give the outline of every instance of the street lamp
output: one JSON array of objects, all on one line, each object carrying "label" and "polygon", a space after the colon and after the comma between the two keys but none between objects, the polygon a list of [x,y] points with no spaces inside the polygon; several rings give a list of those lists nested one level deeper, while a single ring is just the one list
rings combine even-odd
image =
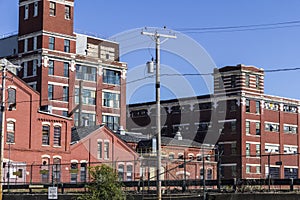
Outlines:
[{"label": "street lamp", "polygon": [[[160,45],[161,43],[160,38],[167,38],[165,39],[171,38],[175,39],[177,37],[174,35],[161,34],[156,31],[155,33],[146,32],[142,31],[141,34],[149,36],[154,37],[156,45],[156,57],[155,61],[156,69],[156,82],[155,86],[156,90],[156,109],[157,115],[156,120],[157,140],[157,174],[156,172],[157,180],[157,196],[158,200],[161,200],[162,196],[161,191],[161,182],[160,178],[161,170],[161,123],[160,102]],[[153,73],[154,69],[154,65],[153,61],[147,63],[148,71]]]}]

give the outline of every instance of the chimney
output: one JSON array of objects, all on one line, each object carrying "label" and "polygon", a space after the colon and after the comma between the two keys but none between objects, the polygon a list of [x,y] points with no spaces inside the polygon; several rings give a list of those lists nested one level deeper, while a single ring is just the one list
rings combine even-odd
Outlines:
[{"label": "chimney", "polygon": [[181,133],[178,131],[175,136],[175,139],[180,140],[182,140],[183,139]]},{"label": "chimney", "polygon": [[121,135],[125,135],[125,131],[123,127],[124,126],[120,126],[118,130],[118,133]]}]

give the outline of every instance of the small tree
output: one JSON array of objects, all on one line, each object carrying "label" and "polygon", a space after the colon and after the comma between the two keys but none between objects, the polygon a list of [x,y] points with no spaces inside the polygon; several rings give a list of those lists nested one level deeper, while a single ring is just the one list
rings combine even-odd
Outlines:
[{"label": "small tree", "polygon": [[103,164],[103,165],[92,167],[89,170],[92,181],[91,182],[88,186],[88,193],[84,194],[83,196],[79,197],[79,200],[100,200],[98,199],[105,200],[123,200],[125,199],[125,195],[123,191],[122,192],[121,184],[118,180],[118,176],[117,175],[112,168],[108,166]]}]

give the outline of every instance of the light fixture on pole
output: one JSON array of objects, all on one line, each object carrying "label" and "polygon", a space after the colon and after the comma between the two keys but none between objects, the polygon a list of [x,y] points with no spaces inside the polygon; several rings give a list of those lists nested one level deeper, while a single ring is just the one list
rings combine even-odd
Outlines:
[{"label": "light fixture on pole", "polygon": [[[156,57],[155,61],[156,69],[156,82],[155,86],[156,90],[156,108],[157,116],[156,120],[157,140],[157,171],[156,175],[157,179],[157,200],[161,200],[162,196],[161,189],[161,181],[160,177],[161,173],[161,127],[160,98],[160,47],[161,43],[160,38],[164,38],[168,39],[171,38],[175,39],[177,37],[174,35],[161,34],[156,31],[154,33],[141,31],[143,32],[141,32],[142,35],[146,35],[154,38],[156,45]],[[150,72],[154,72],[154,65],[153,61],[151,62],[147,62],[148,71]]]}]

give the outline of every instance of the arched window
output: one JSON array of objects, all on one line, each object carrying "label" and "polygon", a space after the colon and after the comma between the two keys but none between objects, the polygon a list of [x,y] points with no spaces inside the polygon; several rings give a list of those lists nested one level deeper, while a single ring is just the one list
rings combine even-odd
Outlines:
[{"label": "arched window", "polygon": [[54,129],[54,146],[61,146],[61,127],[59,126],[55,126]]},{"label": "arched window", "polygon": [[57,183],[59,183],[61,180],[61,159],[59,158],[54,158],[53,161],[53,179],[54,179],[53,181]]},{"label": "arched window", "polygon": [[48,125],[43,125],[42,128],[42,145],[49,145],[49,140],[50,130],[50,126]]},{"label": "arched window", "polygon": [[7,124],[7,137],[6,142],[9,143],[15,143],[15,122],[11,121],[8,121]]},{"label": "arched window", "polygon": [[40,168],[41,180],[42,183],[49,183],[49,162],[50,162],[49,158],[45,157],[43,158],[42,159],[42,164]]},{"label": "arched window", "polygon": [[16,90],[13,88],[9,88],[7,89],[8,95],[8,109],[11,110],[16,109]]},{"label": "arched window", "polygon": [[132,180],[133,172],[133,166],[131,165],[127,165],[126,175],[127,173],[126,177],[127,175],[126,179],[127,181],[131,181]]},{"label": "arched window", "polygon": [[118,176],[120,181],[123,181],[124,179],[124,164],[119,164],[118,169]]}]

